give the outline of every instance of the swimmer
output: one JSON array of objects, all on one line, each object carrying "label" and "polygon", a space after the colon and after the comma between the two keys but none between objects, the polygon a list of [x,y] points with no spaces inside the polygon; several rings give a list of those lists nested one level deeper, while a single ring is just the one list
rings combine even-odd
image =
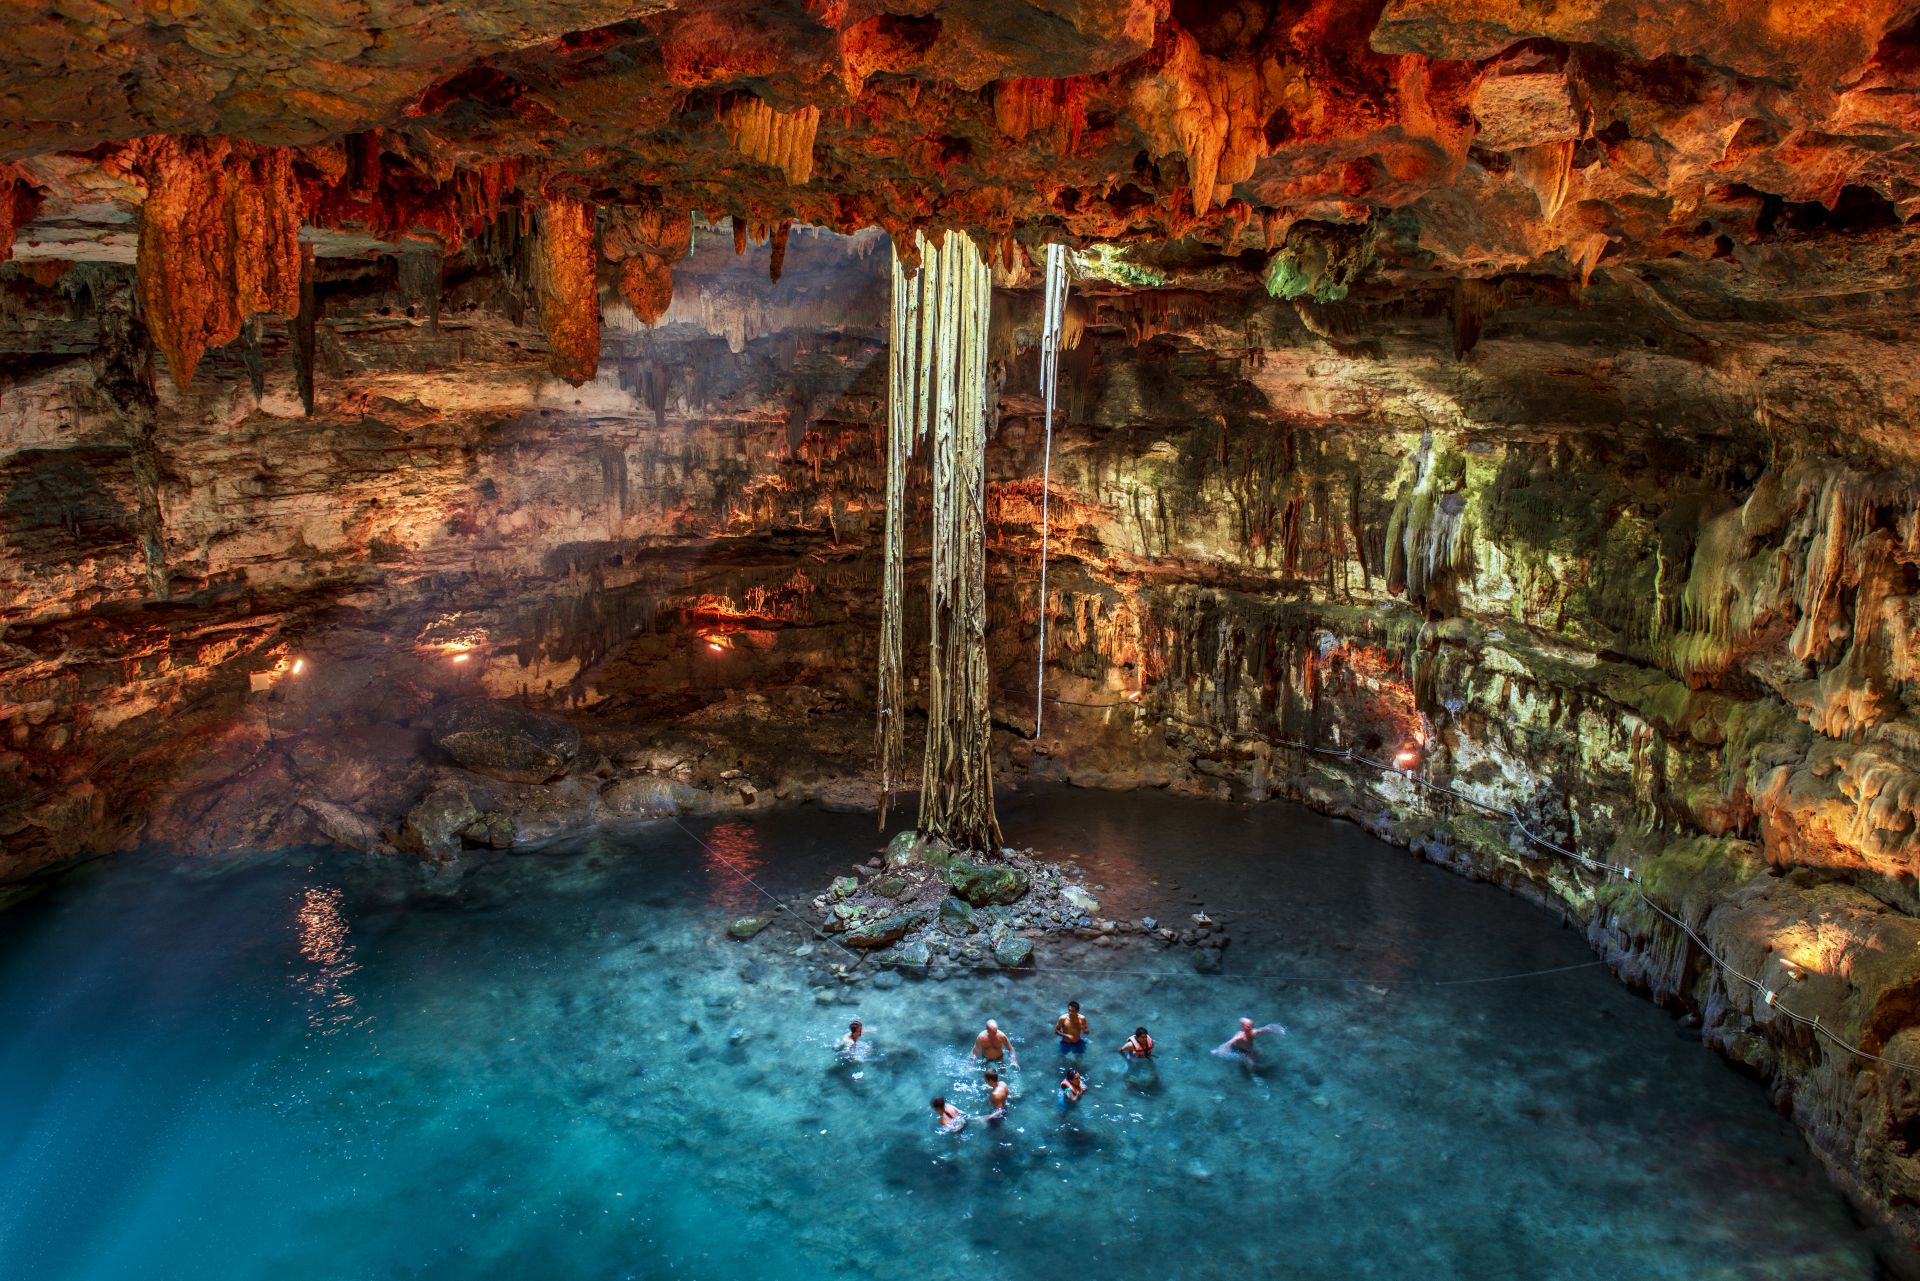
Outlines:
[{"label": "swimmer", "polygon": [[1004,1119],[1010,1095],[1009,1086],[1000,1080],[998,1073],[991,1069],[987,1069],[982,1076],[988,1091],[988,1100],[993,1110],[983,1118],[990,1123],[996,1123]]},{"label": "swimmer", "polygon": [[935,1096],[931,1101],[931,1105],[937,1125],[946,1133],[956,1133],[963,1129],[967,1122],[967,1116],[957,1108],[948,1103],[944,1096]]},{"label": "swimmer", "polygon": [[1078,1002],[1069,1002],[1066,1009],[1056,1022],[1055,1031],[1059,1039],[1061,1055],[1084,1054],[1088,1029],[1088,1022],[1081,1013]]},{"label": "swimmer", "polygon": [[1019,1068],[1009,1037],[999,1029],[996,1021],[988,1019],[984,1029],[976,1039],[970,1052],[970,1057],[978,1058],[989,1063],[998,1063],[1003,1057],[1010,1067]]},{"label": "swimmer", "polygon": [[1272,1032],[1286,1035],[1287,1030],[1283,1025],[1276,1023],[1256,1027],[1250,1018],[1242,1017],[1239,1021],[1239,1028],[1233,1036],[1214,1051],[1217,1056],[1238,1059],[1250,1072],[1259,1066],[1259,1060],[1254,1040],[1260,1035]]},{"label": "swimmer", "polygon": [[860,1020],[855,1020],[850,1023],[848,1031],[837,1043],[836,1047],[841,1054],[849,1056],[853,1055],[860,1044],[863,1033],[863,1025]]},{"label": "swimmer", "polygon": [[1146,1027],[1137,1027],[1133,1035],[1117,1050],[1130,1065],[1151,1059],[1154,1043]]},{"label": "swimmer", "polygon": [[1062,1078],[1059,1083],[1059,1108],[1064,1112],[1072,1105],[1077,1103],[1086,1092],[1087,1087],[1078,1070],[1069,1065],[1065,1070]]}]

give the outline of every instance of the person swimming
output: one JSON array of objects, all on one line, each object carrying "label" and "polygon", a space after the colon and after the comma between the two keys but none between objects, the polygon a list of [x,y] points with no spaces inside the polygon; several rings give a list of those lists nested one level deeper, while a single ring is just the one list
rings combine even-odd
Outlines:
[{"label": "person swimming", "polygon": [[1078,1001],[1070,1001],[1066,1009],[1056,1022],[1055,1031],[1059,1039],[1061,1055],[1084,1055],[1088,1023],[1081,1013]]},{"label": "person swimming", "polygon": [[1214,1054],[1221,1057],[1236,1059],[1251,1072],[1261,1066],[1255,1043],[1258,1036],[1273,1032],[1286,1036],[1287,1030],[1283,1025],[1276,1023],[1256,1027],[1250,1018],[1241,1017],[1237,1031],[1230,1039],[1215,1050]]},{"label": "person swimming", "polygon": [[836,1047],[840,1053],[846,1056],[852,1056],[860,1045],[863,1029],[862,1021],[854,1020],[849,1025],[848,1032],[838,1040]]},{"label": "person swimming", "polygon": [[944,1096],[935,1096],[931,1101],[931,1105],[937,1125],[946,1133],[956,1133],[963,1129],[968,1121],[966,1115],[948,1102]]},{"label": "person swimming", "polygon": [[991,1069],[987,1069],[982,1076],[988,1092],[988,1100],[992,1109],[984,1119],[990,1123],[998,1123],[1005,1118],[1010,1095],[1009,1086],[1001,1080],[998,1073]]},{"label": "person swimming", "polygon": [[1087,1087],[1078,1069],[1072,1066],[1067,1066],[1059,1083],[1059,1108],[1064,1112],[1081,1099],[1086,1091]]},{"label": "person swimming", "polygon": [[1001,1062],[1003,1056],[1008,1065],[1017,1069],[1018,1063],[1010,1039],[999,1027],[995,1020],[989,1019],[973,1044],[970,1056],[991,1063]]},{"label": "person swimming", "polygon": [[1145,1027],[1137,1027],[1132,1036],[1118,1048],[1118,1052],[1130,1065],[1151,1060],[1154,1044],[1153,1039]]}]

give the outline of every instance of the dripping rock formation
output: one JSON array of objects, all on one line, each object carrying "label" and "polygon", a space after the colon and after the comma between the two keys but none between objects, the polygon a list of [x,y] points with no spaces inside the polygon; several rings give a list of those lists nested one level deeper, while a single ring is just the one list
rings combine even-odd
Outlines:
[{"label": "dripping rock formation", "polygon": [[[1762,1077],[1866,1215],[1920,1245],[1920,1077],[1838,1047],[1920,1065],[1920,287],[1920,20],[1906,4],[1509,5],[1457,0],[734,3],[279,5],[267,25],[243,7],[21,5],[0,86],[0,882],[148,841],[190,853],[325,840],[446,865],[609,819],[805,802],[865,810],[880,799],[871,736],[885,551],[891,246],[969,235],[993,270],[984,508],[993,777],[1306,802],[1566,914],[1626,981],[1697,1017],[1705,1042]],[[1040,599],[1040,261],[1048,243],[1071,248],[1048,500],[1051,560]],[[924,727],[926,619],[901,619],[908,744]],[[923,531],[907,538],[900,575],[919,592],[930,575]],[[1636,886],[1545,850],[1539,840],[1636,871]],[[1034,738],[1035,653],[1044,612],[1047,711]],[[926,529],[926,460],[900,486]],[[1768,990],[1832,1035],[1782,1017]],[[1702,944],[1765,988],[1730,980]]]}]

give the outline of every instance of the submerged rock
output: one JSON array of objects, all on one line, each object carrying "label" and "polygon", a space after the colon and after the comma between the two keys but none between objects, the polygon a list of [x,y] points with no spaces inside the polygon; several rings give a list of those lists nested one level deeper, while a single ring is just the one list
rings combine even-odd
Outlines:
[{"label": "submerged rock", "polygon": [[886,946],[898,941],[915,926],[926,923],[926,916],[922,913],[897,913],[863,921],[849,928],[843,937],[849,945],[865,948]]},{"label": "submerged rock", "polygon": [[433,743],[460,765],[472,771],[513,782],[544,783],[565,772],[579,754],[579,732],[569,723],[504,702],[475,698],[455,702],[440,715],[432,732]]},{"label": "submerged rock", "polygon": [[728,928],[728,935],[737,940],[745,941],[753,938],[772,924],[774,917],[769,914],[757,914],[739,917]]},{"label": "submerged rock", "polygon": [[993,958],[1004,968],[1019,968],[1028,965],[1032,959],[1033,946],[1030,940],[1018,935],[1009,935],[996,943],[993,948]]}]

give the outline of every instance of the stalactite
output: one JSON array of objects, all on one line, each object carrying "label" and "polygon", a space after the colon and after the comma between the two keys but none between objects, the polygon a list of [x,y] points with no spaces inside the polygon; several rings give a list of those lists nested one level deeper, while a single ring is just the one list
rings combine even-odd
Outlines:
[{"label": "stalactite", "polygon": [[291,326],[292,347],[296,369],[296,386],[306,415],[312,416],[315,402],[314,366],[316,350],[316,324],[321,309],[316,289],[314,256],[309,245],[301,249],[296,313]]},{"label": "stalactite", "polygon": [[0,264],[9,261],[13,256],[15,240],[20,230],[37,215],[41,202],[40,194],[12,165],[0,163]]},{"label": "stalactite", "polygon": [[600,349],[600,320],[597,278],[596,213],[594,206],[567,196],[550,196],[542,209],[537,241],[535,281],[549,347],[549,368],[556,376],[576,386],[589,382],[597,372]]},{"label": "stalactite", "polygon": [[792,224],[791,220],[783,220],[774,227],[771,236],[769,267],[770,282],[777,283],[781,278]]},{"label": "stalactite", "polygon": [[619,290],[641,323],[652,324],[665,314],[673,299],[672,265],[690,252],[692,240],[691,214],[682,208],[652,207],[644,208],[617,208],[608,212],[602,250],[607,258],[620,264]]},{"label": "stalactite", "polygon": [[878,731],[883,778],[892,787],[899,744],[905,465],[916,442],[925,441],[931,452],[932,495],[927,736],[923,761],[919,830],[971,851],[996,851],[1001,840],[992,796],[985,624],[985,447],[988,425],[988,338],[991,310],[991,274],[973,241],[951,234],[941,243],[918,237],[921,270],[910,276],[895,254],[888,454],[888,512],[881,656],[882,698]]},{"label": "stalactite", "polygon": [[1499,307],[1499,288],[1496,283],[1470,279],[1460,279],[1455,282],[1448,307],[1452,340],[1452,355],[1457,360],[1461,360],[1472,351],[1479,341],[1485,322],[1497,314]]},{"label": "stalactite", "polygon": [[262,311],[291,318],[299,307],[300,228],[304,210],[288,151],[221,139],[196,142],[157,136],[141,144],[138,164],[149,190],[140,215],[137,272],[145,320],[179,387],[184,391],[203,352],[237,338],[246,317]]},{"label": "stalactite", "polygon": [[171,574],[167,563],[163,509],[160,494],[162,460],[156,437],[158,402],[154,387],[151,336],[135,315],[133,290],[122,287],[96,297],[95,310],[99,325],[99,339],[93,357],[98,384],[120,419],[134,478],[139,540],[150,592],[156,601],[168,600],[171,590]]},{"label": "stalactite", "polygon": [[818,107],[806,106],[789,113],[776,110],[757,98],[748,98],[722,111],[722,122],[735,146],[748,158],[782,169],[790,183],[803,186],[812,177],[814,144],[820,116]]}]

